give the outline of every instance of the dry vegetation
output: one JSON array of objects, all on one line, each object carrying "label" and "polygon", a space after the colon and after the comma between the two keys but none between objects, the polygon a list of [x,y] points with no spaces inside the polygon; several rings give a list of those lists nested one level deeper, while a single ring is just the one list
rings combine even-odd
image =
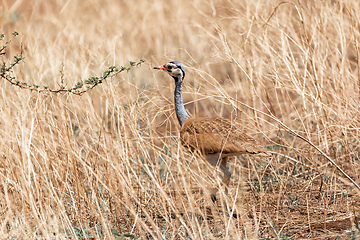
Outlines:
[{"label": "dry vegetation", "polygon": [[[360,213],[360,190],[323,155],[328,156],[356,182],[360,184],[360,116],[360,72],[358,59],[360,31],[360,6],[358,0],[308,1],[222,0],[172,1],[158,0],[152,1],[2,0],[0,7],[0,28],[5,37],[1,45],[16,31],[20,34],[8,47],[1,61],[10,62],[23,45],[24,61],[15,66],[12,73],[19,81],[57,88],[63,76],[65,86],[72,86],[80,80],[100,74],[111,65],[127,65],[129,60],[146,59],[142,66],[119,74],[81,96],[65,93],[54,93],[30,91],[11,84],[3,79],[0,84],[0,235],[5,239],[99,239],[103,238],[176,239],[296,239],[301,238],[324,239],[358,239],[358,217]],[[257,139],[274,153],[270,159],[244,156],[231,161],[232,176],[229,197],[220,186],[219,203],[214,207],[206,190],[209,184],[220,184],[216,170],[181,147],[177,139],[179,129],[173,109],[173,82],[164,74],[151,69],[154,65],[163,64],[170,60],[182,61],[187,67],[184,90],[186,107],[192,116],[221,116],[238,120],[248,134]],[[281,126],[278,121],[304,138],[300,139]],[[221,206],[225,201],[228,208]]]}]

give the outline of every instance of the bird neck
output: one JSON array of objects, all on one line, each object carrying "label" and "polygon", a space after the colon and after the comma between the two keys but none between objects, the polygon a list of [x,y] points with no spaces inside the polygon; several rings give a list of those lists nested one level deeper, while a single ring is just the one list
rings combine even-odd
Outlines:
[{"label": "bird neck", "polygon": [[180,78],[175,78],[174,76],[175,82],[175,84],[174,99],[176,114],[179,122],[182,127],[184,123],[187,118],[191,118],[190,117],[187,113],[183,104],[182,89],[182,79]]}]

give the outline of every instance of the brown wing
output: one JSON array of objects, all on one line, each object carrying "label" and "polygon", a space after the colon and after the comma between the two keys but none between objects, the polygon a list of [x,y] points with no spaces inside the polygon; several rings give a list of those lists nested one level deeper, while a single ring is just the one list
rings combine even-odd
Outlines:
[{"label": "brown wing", "polygon": [[205,118],[190,118],[186,120],[181,130],[180,135],[181,141],[183,145],[193,150],[200,150],[204,155],[215,153],[219,153],[235,155],[246,153],[256,154],[261,153],[267,154],[267,150],[262,146],[257,143],[254,139],[248,136],[235,125],[228,120],[220,117],[210,118],[203,117]]}]

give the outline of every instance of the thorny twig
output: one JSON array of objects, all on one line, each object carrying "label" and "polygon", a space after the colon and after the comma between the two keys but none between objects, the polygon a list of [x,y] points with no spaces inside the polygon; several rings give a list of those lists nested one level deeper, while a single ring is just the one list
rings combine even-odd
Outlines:
[{"label": "thorny twig", "polygon": [[[9,65],[3,62],[0,70],[0,77],[4,79],[13,85],[21,88],[39,92],[46,92],[57,93],[66,92],[81,96],[83,94],[91,90],[103,82],[110,77],[116,76],[118,74],[124,71],[129,71],[133,67],[137,67],[144,63],[144,59],[141,59],[136,62],[132,61],[129,61],[129,66],[127,67],[122,66],[118,67],[114,66],[110,66],[107,70],[103,72],[101,76],[94,76],[87,79],[77,82],[74,86],[70,88],[66,88],[66,85],[64,83],[64,65],[62,65],[62,69],[60,71],[61,76],[59,86],[57,89],[52,89],[47,86],[40,87],[39,85],[22,82],[17,79],[11,74],[14,66],[18,65],[20,61],[24,60],[22,44],[20,54],[14,56],[14,60]],[[12,40],[8,40],[0,49],[0,55],[6,54],[5,50],[7,46]],[[0,41],[4,38],[4,34],[0,34]],[[19,33],[14,32],[12,37],[16,37]]]}]

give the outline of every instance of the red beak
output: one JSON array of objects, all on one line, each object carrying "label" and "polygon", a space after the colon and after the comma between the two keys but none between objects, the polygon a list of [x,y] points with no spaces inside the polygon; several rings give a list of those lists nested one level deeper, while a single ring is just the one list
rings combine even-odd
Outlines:
[{"label": "red beak", "polygon": [[154,67],[154,69],[163,70],[165,70],[165,67],[163,66],[156,66],[158,67]]}]

